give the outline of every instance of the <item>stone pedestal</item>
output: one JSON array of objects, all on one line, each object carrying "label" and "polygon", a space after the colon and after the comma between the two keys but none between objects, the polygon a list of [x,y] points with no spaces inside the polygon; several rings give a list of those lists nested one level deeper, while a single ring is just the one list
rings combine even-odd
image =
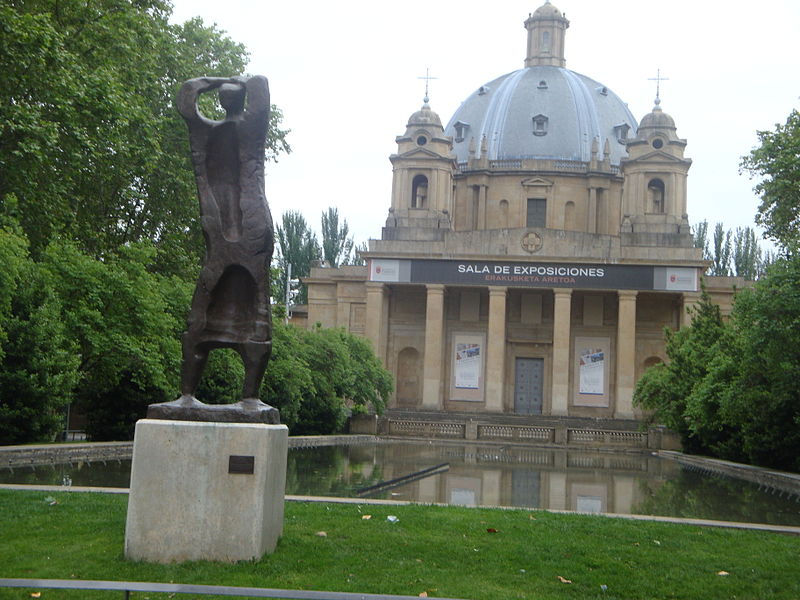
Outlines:
[{"label": "stone pedestal", "polygon": [[198,422],[144,419],[136,424],[125,540],[125,558],[164,563],[194,560],[232,561],[255,559],[273,551],[282,532],[288,438],[286,425]]}]

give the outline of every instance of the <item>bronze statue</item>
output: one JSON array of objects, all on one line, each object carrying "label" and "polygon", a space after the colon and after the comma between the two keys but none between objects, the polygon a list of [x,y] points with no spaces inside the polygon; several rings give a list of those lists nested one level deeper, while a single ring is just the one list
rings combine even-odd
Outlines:
[{"label": "bronze statue", "polygon": [[[151,405],[148,409],[148,418],[211,421],[279,423],[279,411],[259,401],[259,388],[271,353],[271,323],[269,272],[274,243],[273,225],[264,190],[265,141],[269,122],[270,98],[266,77],[226,78],[208,77],[193,79],[184,83],[178,95],[177,107],[188,126],[194,171],[199,195],[202,226],[206,244],[206,254],[193,297],[187,330],[182,337],[183,355],[180,398],[173,402]],[[232,405],[208,405],[196,400],[195,393],[211,349],[222,347],[234,348],[242,358],[245,369],[242,401]],[[199,95],[218,89],[219,101],[227,113],[221,121],[210,120],[198,110]]]}]

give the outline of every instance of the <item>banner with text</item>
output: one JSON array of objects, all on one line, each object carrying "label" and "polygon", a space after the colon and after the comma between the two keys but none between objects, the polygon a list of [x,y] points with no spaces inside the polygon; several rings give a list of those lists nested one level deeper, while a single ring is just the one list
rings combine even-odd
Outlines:
[{"label": "banner with text", "polygon": [[370,259],[370,281],[390,282],[456,284],[465,285],[492,285],[516,287],[554,287],[608,289],[698,291],[698,269],[691,267],[671,267],[640,265],[485,261]]}]

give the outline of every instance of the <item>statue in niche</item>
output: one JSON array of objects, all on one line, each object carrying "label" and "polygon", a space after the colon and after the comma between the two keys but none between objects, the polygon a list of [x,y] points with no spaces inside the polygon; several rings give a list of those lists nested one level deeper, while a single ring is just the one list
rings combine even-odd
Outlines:
[{"label": "statue in niche", "polygon": [[[181,397],[175,401],[151,405],[148,409],[148,418],[203,421],[279,423],[279,412],[259,400],[259,389],[271,352],[271,323],[269,272],[274,243],[274,229],[264,190],[265,142],[269,123],[270,99],[266,77],[226,78],[208,77],[193,79],[184,83],[178,94],[177,107],[188,126],[192,158],[200,204],[201,220],[206,246],[206,254],[192,300],[187,330],[182,337]],[[208,405],[196,400],[195,394],[210,351],[216,348],[234,348],[242,358],[245,369],[242,400],[232,405]],[[222,121],[210,120],[199,111],[198,102],[201,94],[218,90],[219,103],[227,113]]]}]

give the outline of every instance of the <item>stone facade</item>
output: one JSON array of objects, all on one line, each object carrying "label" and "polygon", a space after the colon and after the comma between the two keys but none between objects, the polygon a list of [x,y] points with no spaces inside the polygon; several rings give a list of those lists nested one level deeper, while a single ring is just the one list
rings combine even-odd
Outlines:
[{"label": "stone facade", "polygon": [[[678,137],[674,120],[660,108],[660,99],[637,125],[625,106],[608,88],[564,68],[564,36],[569,23],[549,1],[527,19],[528,41],[525,68],[482,86],[465,101],[445,129],[427,101],[411,117],[391,159],[394,174],[389,213],[380,239],[370,240],[366,267],[314,268],[306,281],[309,289],[308,325],[340,326],[368,337],[397,382],[390,408],[466,413],[528,414],[628,420],[642,417],[631,404],[635,382],[647,368],[665,360],[664,327],[677,329],[689,322],[687,308],[698,301],[705,263],[693,242],[687,215],[687,176],[692,161],[684,156],[686,141]],[[715,278],[709,289],[726,311],[731,307],[731,281]]]}]

